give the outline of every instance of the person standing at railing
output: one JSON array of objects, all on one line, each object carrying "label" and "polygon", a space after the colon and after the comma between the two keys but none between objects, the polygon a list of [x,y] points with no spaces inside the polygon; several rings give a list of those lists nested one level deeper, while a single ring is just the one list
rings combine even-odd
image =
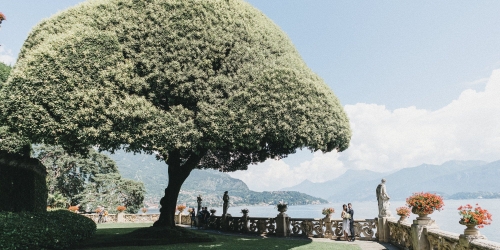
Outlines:
[{"label": "person standing at railing", "polygon": [[353,216],[354,214],[354,210],[352,208],[352,204],[350,203],[348,203],[348,212],[350,216],[349,217],[349,222],[350,234],[351,240],[349,241],[355,241],[355,235],[354,224],[354,220]]},{"label": "person standing at railing", "polygon": [[349,236],[351,231],[350,228],[350,220],[349,222],[350,215],[348,212],[348,207],[344,203],[341,215],[342,219],[343,217],[342,227],[344,238],[344,240],[349,241]]}]

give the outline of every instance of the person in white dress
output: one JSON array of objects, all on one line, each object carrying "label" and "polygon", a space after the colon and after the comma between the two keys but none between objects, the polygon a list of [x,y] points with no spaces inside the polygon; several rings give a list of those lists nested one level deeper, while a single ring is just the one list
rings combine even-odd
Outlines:
[{"label": "person in white dress", "polygon": [[347,241],[349,241],[350,231],[350,223],[349,218],[350,220],[350,214],[349,214],[347,209],[347,205],[344,204],[343,207],[342,211],[341,216],[343,220],[342,223],[342,227],[344,238]]}]

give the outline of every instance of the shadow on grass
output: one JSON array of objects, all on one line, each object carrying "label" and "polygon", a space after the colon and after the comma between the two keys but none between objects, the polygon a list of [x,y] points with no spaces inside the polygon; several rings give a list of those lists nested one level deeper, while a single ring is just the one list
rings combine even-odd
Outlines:
[{"label": "shadow on grass", "polygon": [[169,228],[148,227],[144,228],[119,228],[99,229],[93,238],[81,243],[73,248],[86,248],[109,247],[138,246],[168,245],[172,244],[187,243],[215,242],[216,238],[207,234],[194,232],[193,230],[187,230],[181,227]]},{"label": "shadow on grass", "polygon": [[189,229],[178,227],[172,229],[164,228],[147,227],[147,224],[142,225],[131,223],[98,225],[98,229],[94,237],[72,248],[87,249],[108,249],[131,250],[139,249],[143,250],[176,249],[206,248],[215,249],[287,249],[302,250],[306,249],[323,250],[345,250],[362,249],[357,246],[336,243],[334,242],[321,242],[313,241],[308,238],[297,238],[293,237],[287,238],[262,236],[255,234],[246,234],[232,233],[210,230],[203,230]]}]

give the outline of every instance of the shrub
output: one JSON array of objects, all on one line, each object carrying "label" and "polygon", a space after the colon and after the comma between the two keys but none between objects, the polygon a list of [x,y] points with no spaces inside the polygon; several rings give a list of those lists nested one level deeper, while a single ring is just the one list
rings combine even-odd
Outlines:
[{"label": "shrub", "polygon": [[72,245],[80,241],[90,238],[96,232],[96,224],[90,219],[81,215],[76,214],[67,210],[56,210],[54,211],[37,213],[25,212],[16,213],[8,212],[0,212],[0,248],[5,250],[12,249],[67,249]]}]

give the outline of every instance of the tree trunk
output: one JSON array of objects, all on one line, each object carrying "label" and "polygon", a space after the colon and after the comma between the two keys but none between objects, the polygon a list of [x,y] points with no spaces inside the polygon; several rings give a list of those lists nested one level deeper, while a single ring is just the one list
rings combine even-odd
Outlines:
[{"label": "tree trunk", "polygon": [[161,206],[159,219],[155,222],[153,226],[158,227],[175,227],[175,223],[174,219],[176,208],[177,201],[180,190],[182,185],[189,175],[192,170],[197,166],[202,157],[197,155],[191,155],[187,161],[183,164],[181,164],[181,160],[179,152],[171,152],[168,157],[167,163],[168,165],[168,176],[169,180],[167,188],[165,190],[165,195],[160,201]]}]

